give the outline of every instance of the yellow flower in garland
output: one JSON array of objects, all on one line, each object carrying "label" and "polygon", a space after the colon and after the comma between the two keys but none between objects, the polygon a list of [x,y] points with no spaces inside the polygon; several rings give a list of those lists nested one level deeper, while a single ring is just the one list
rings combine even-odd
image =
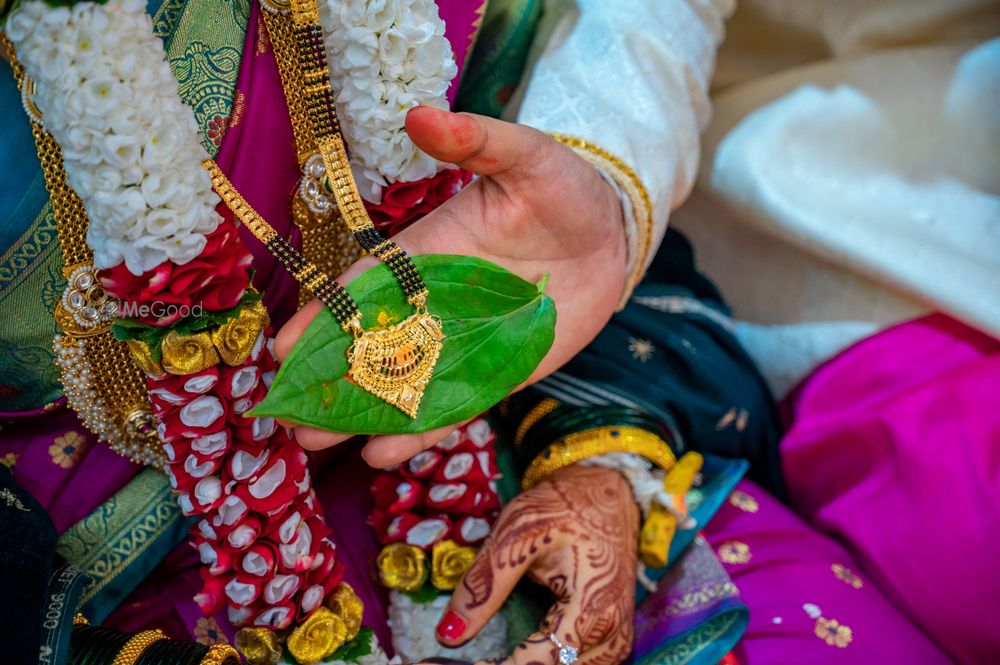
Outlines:
[{"label": "yellow flower in garland", "polygon": [[164,337],[161,345],[163,369],[175,375],[187,375],[196,373],[218,364],[219,356],[212,342],[211,336],[206,332],[189,335],[180,335],[172,331]]},{"label": "yellow flower in garland", "polygon": [[363,603],[349,583],[343,582],[335,588],[326,601],[326,607],[343,620],[346,628],[346,641],[353,640],[358,634],[362,625],[364,607]]},{"label": "yellow flower in garland", "polygon": [[240,311],[239,315],[220,326],[211,333],[211,338],[223,361],[228,364],[234,366],[243,363],[250,353],[259,334],[269,324],[269,318],[262,302],[258,300],[245,305]]},{"label": "yellow flower in garland", "polygon": [[476,555],[476,551],[473,547],[461,546],[452,540],[443,540],[434,545],[432,552],[432,568],[431,579],[434,587],[443,591],[450,591],[455,589],[462,578],[471,565]]},{"label": "yellow flower in garland", "polygon": [[152,348],[146,343],[142,341],[130,339],[126,340],[126,344],[134,360],[141,370],[148,375],[155,377],[161,377],[164,373],[163,367],[153,357]]},{"label": "yellow flower in garland", "polygon": [[71,469],[87,449],[87,442],[85,437],[81,433],[71,430],[60,436],[55,438],[54,442],[49,448],[49,452],[55,464],[65,469]]},{"label": "yellow flower in garland", "polygon": [[314,611],[312,615],[289,635],[287,642],[288,650],[300,664],[307,665],[321,661],[332,655],[346,640],[347,631],[344,621],[330,610],[325,607],[320,607]]},{"label": "yellow flower in garland", "polygon": [[377,565],[382,583],[388,588],[411,592],[419,590],[427,577],[426,556],[422,550],[414,546],[401,543],[386,545],[378,556]]},{"label": "yellow flower in garland", "polygon": [[247,627],[238,631],[235,636],[236,647],[246,660],[247,665],[275,665],[280,661],[282,653],[281,645],[278,637],[274,631],[265,627]]}]

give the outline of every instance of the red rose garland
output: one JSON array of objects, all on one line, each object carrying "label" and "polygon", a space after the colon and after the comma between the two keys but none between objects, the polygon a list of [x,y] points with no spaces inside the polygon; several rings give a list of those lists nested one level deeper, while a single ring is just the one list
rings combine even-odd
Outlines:
[{"label": "red rose garland", "polygon": [[500,476],[496,462],[495,435],[487,422],[479,418],[460,428],[434,447],[418,454],[405,463],[378,475],[372,485],[374,508],[369,520],[380,543],[384,546],[401,543],[429,552],[439,543],[450,539],[463,546],[479,545],[489,533],[501,506],[495,485]]},{"label": "red rose garland", "polygon": [[454,195],[470,182],[473,174],[463,169],[444,169],[432,177],[410,182],[397,182],[389,185],[383,190],[382,201],[378,204],[366,203],[366,208],[373,223],[379,231],[388,236],[393,235],[429,213]]},{"label": "red rose garland", "polygon": [[[264,397],[276,370],[270,328],[261,332],[246,360],[235,367],[220,363],[192,374],[147,376],[150,398],[160,423],[159,434],[169,461],[168,474],[184,514],[202,516],[192,531],[192,542],[201,557],[203,588],[194,599],[207,615],[226,607],[233,625],[253,625],[282,629],[304,620],[342,580],[343,574],[309,478],[306,454],[273,419],[242,417]],[[479,419],[396,471],[384,473],[376,483],[376,510],[371,519],[382,543],[408,542],[427,550],[448,537],[465,546],[483,541],[500,505],[493,485],[497,476],[492,431]],[[124,304],[123,313],[137,312],[134,322],[164,328],[177,324],[197,304],[208,314],[239,306],[250,284],[251,255],[243,245],[227,208],[217,208],[224,218],[196,259],[182,265],[167,261],[136,277],[123,264],[99,272],[104,288]],[[421,181],[390,185],[380,205],[368,207],[374,221],[385,233],[394,234],[447,200],[472,178],[467,171],[449,169]],[[399,486],[405,482],[413,488],[410,496]],[[386,502],[387,491],[396,494],[398,500]]]},{"label": "red rose garland", "polygon": [[[168,474],[184,514],[202,516],[191,532],[201,558],[204,587],[195,600],[207,615],[227,606],[234,625],[256,625],[282,629],[305,619],[343,578],[333,545],[326,537],[330,534],[312,488],[305,452],[270,418],[244,418],[244,414],[264,397],[277,368],[269,328],[260,333],[245,361],[235,366],[219,364],[192,374],[149,377],[147,383],[154,410],[160,421],[159,434],[169,460]],[[151,306],[155,303],[177,305],[168,317],[154,312],[138,321],[160,327],[176,324],[179,306],[201,305],[207,313],[229,310],[239,304],[249,286],[250,254],[241,243],[236,225],[227,219],[210,236],[202,253],[184,266],[166,262],[136,278],[121,265],[100,274],[107,291],[125,303]]]}]

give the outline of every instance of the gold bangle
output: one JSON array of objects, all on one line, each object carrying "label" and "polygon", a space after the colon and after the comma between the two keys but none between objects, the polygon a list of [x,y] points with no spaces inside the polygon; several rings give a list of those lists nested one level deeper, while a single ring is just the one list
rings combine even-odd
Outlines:
[{"label": "gold bangle", "polygon": [[133,665],[145,650],[152,644],[158,641],[165,639],[166,635],[159,629],[142,631],[133,635],[118,653],[112,663],[112,665]]},{"label": "gold bangle", "polygon": [[526,490],[561,469],[588,458],[614,452],[632,453],[641,456],[664,470],[671,468],[677,460],[665,441],[655,434],[641,428],[627,427],[603,426],[570,434],[554,442],[534,458],[522,477],[522,490]]},{"label": "gold bangle", "polygon": [[560,407],[560,401],[548,397],[543,399],[533,406],[525,416],[519,425],[515,433],[514,440],[514,446],[519,447],[528,431],[542,419]]},{"label": "gold bangle", "polygon": [[643,277],[653,242],[653,206],[647,189],[634,170],[622,160],[599,145],[578,137],[555,133],[550,133],[554,139],[571,148],[581,157],[599,169],[611,176],[628,197],[637,223],[637,252],[632,270],[627,279],[622,298],[619,303],[619,309],[624,307],[632,293]]},{"label": "gold bangle", "polygon": [[215,644],[210,647],[205,655],[200,662],[200,665],[224,665],[228,663],[238,664],[240,660],[239,654],[234,647],[228,644]]}]

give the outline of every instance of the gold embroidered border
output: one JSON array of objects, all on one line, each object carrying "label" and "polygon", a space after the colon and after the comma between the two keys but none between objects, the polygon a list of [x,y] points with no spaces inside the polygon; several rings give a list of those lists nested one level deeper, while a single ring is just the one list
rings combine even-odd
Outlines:
[{"label": "gold embroidered border", "polygon": [[637,223],[637,251],[632,271],[627,277],[625,289],[619,304],[619,309],[623,308],[634,290],[644,275],[652,245],[653,235],[653,206],[646,187],[633,169],[622,160],[599,145],[578,137],[553,133],[552,137],[571,148],[584,159],[613,178],[629,198],[633,214]]},{"label": "gold embroidered border", "polygon": [[93,581],[82,593],[80,604],[86,604],[121,574],[154,543],[183,517],[170,491],[166,476],[155,470],[147,468],[142,471],[129,483],[85,518],[71,527],[58,539],[57,552],[88,575]]}]

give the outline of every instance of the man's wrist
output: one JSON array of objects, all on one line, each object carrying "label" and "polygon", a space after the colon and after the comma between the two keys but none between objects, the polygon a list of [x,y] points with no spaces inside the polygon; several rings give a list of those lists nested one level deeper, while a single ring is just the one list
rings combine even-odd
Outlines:
[{"label": "man's wrist", "polygon": [[624,290],[618,304],[619,311],[625,306],[632,292],[642,279],[652,251],[654,230],[652,203],[647,189],[634,170],[623,161],[596,143],[580,138],[551,132],[552,137],[570,148],[599,171],[615,192],[620,204],[627,248],[626,263],[627,272]]}]

